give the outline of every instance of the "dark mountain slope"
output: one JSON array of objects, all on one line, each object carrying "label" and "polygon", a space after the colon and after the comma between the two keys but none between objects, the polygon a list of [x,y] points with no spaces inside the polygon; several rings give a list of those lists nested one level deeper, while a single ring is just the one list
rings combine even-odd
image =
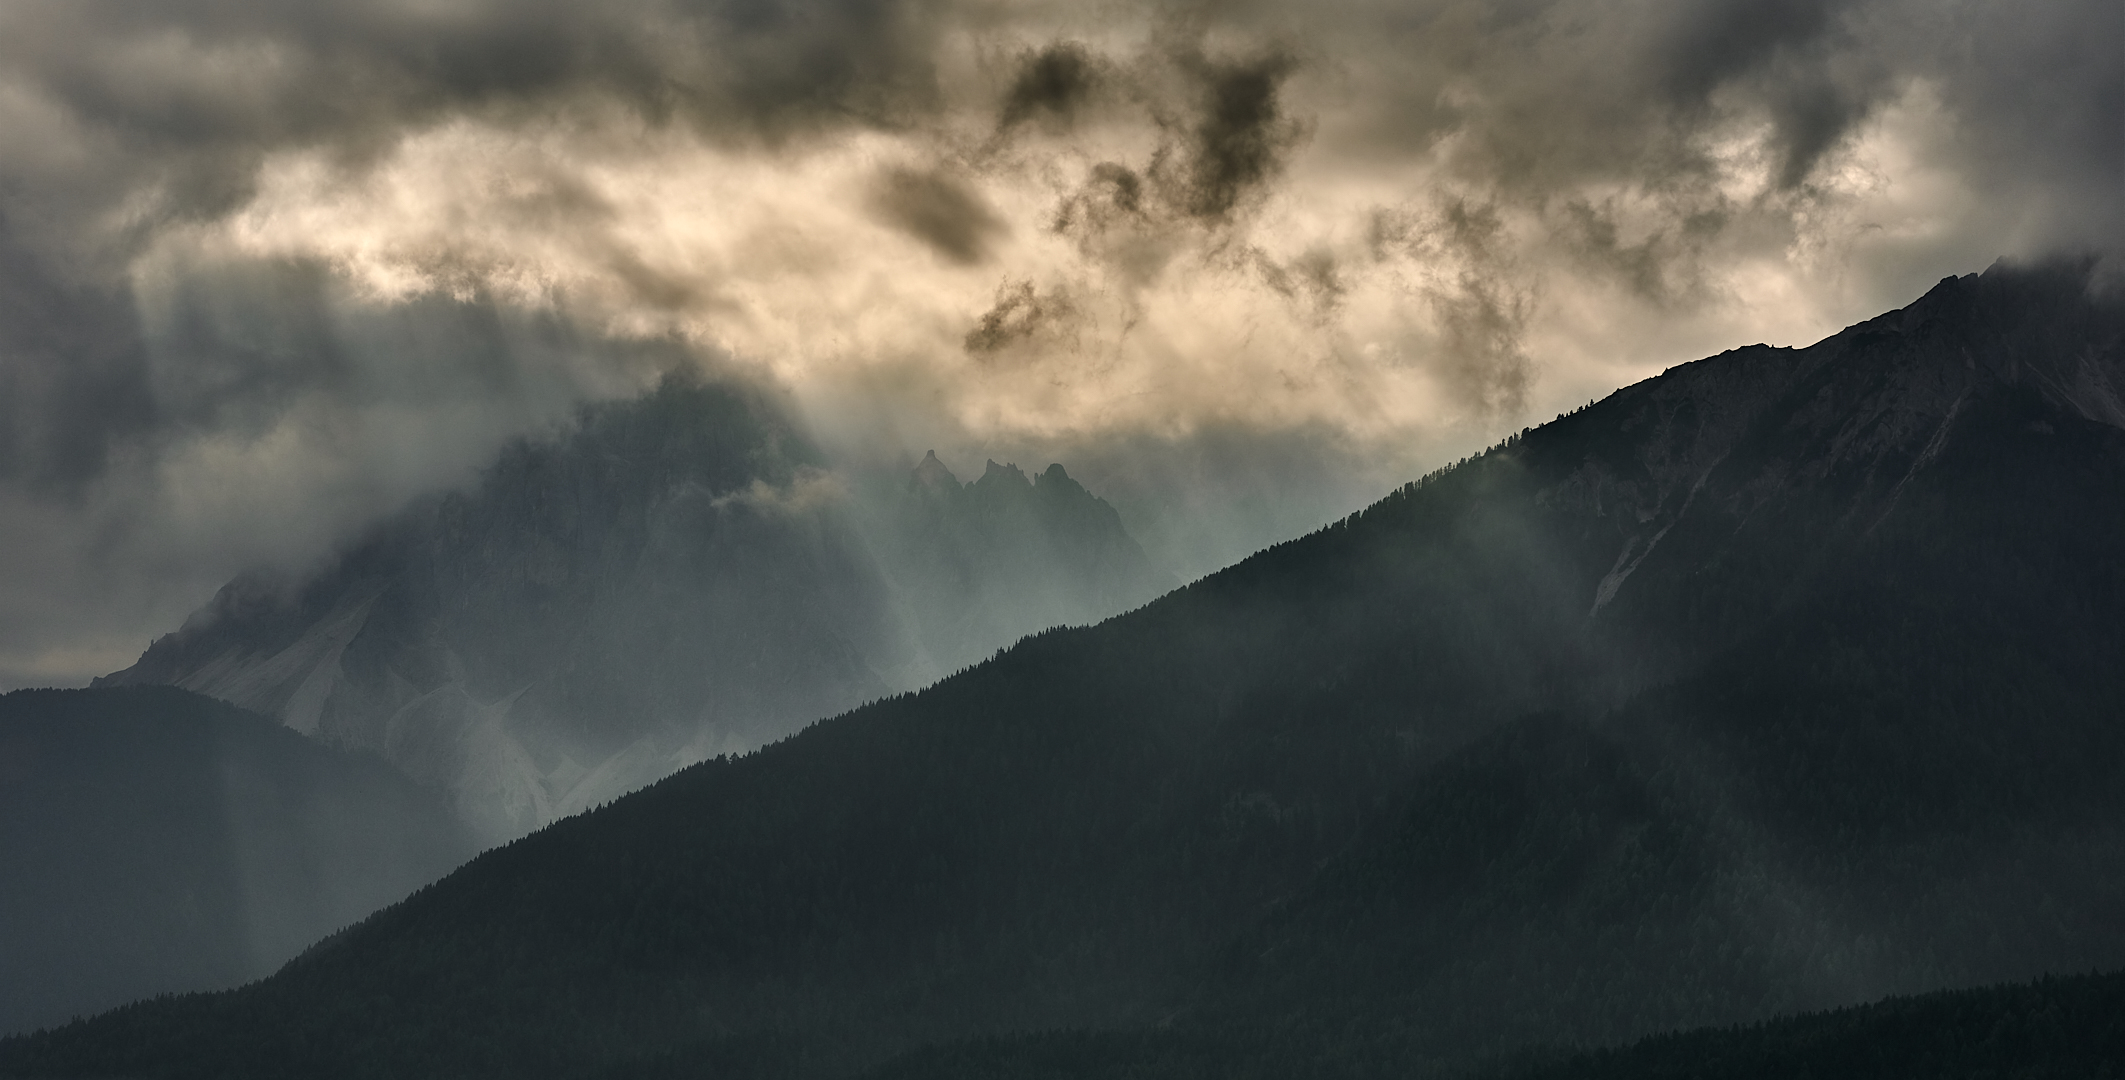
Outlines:
[{"label": "dark mountain slope", "polygon": [[2125,442],[2113,428],[2057,415],[2033,395],[2013,390],[1965,409],[1958,434],[1859,545],[1810,561],[1808,586],[1684,679],[1640,694],[1601,716],[1518,721],[1426,777],[1398,833],[1335,864],[1240,951],[1252,959],[1225,974],[1252,1011],[1291,1001],[1340,1002],[1326,1012],[1431,1017],[1422,1042],[1449,1031],[1454,1048],[1480,1041],[1496,1052],[1542,1040],[1567,1042],[2059,970],[2125,959],[2125,619],[2125,579],[2114,544],[2125,524]]},{"label": "dark mountain slope", "polygon": [[0,1045],[0,1069],[188,1075],[496,1075],[751,1061],[763,1068],[834,1075],[896,1048],[988,1031],[1173,1022],[1192,1032],[1271,1033],[1328,1061],[1388,1061],[1393,1072],[1535,1041],[1607,1040],[1961,980],[2033,974],[2062,951],[2117,965],[2122,907],[2100,860],[2119,835],[2117,719],[2125,570],[2107,539],[2125,531],[2125,435],[2100,406],[2125,369],[2119,309],[2087,300],[2078,273],[1993,270],[1806,350],[1749,349],[1684,366],[1402,491],[1363,513],[1093,629],[1049,633],[921,694],[873,704],[741,760],[718,760],[497,852],[252,990],[132,1009],[49,1037]]},{"label": "dark mountain slope", "polygon": [[20,691],[0,696],[0,983],[0,1031],[29,1030],[153,994],[221,987],[261,977],[309,945],[459,866],[476,849],[438,795],[415,788],[381,761],[327,749],[269,720],[179,689],[144,688],[82,691]]}]

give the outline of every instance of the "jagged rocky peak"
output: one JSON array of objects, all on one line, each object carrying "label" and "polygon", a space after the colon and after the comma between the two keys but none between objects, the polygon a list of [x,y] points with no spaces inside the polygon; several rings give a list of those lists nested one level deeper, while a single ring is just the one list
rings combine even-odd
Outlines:
[{"label": "jagged rocky peak", "polygon": [[992,459],[986,461],[984,474],[972,485],[978,489],[1007,488],[1013,490],[1029,490],[1032,486],[1032,482],[1020,468],[1014,464],[1000,464]]},{"label": "jagged rocky peak", "polygon": [[1081,506],[1087,508],[1097,507],[1096,512],[1102,516],[1113,515],[1115,527],[1120,527],[1119,517],[1106,502],[1093,494],[1069,475],[1062,464],[1054,463],[1034,477],[1033,489],[1042,501],[1051,505],[1060,504]]},{"label": "jagged rocky peak", "polygon": [[1043,471],[1030,475],[1014,463],[1001,463],[987,458],[982,476],[970,484],[962,484],[932,448],[909,474],[908,490],[927,493],[952,493],[979,485],[1018,491],[1057,491],[1090,495],[1089,491],[1071,477],[1062,463],[1052,463]]},{"label": "jagged rocky peak", "polygon": [[956,493],[962,486],[950,469],[940,460],[932,448],[910,474],[909,487],[911,491],[933,494],[945,494]]},{"label": "jagged rocky peak", "polygon": [[1151,599],[1174,584],[1170,576],[1154,568],[1113,507],[1074,481],[1060,463],[1032,476],[1015,464],[986,460],[980,478],[961,486],[933,451],[913,470],[904,495],[896,497],[874,539],[917,639],[940,675],[991,654],[997,646],[1056,625],[1095,622]]},{"label": "jagged rocky peak", "polygon": [[932,451],[889,498],[891,513],[870,514],[839,485],[817,483],[829,465],[769,399],[743,388],[676,379],[642,398],[587,407],[568,430],[509,446],[470,489],[423,499],[384,522],[305,580],[282,583],[246,575],[108,683],[178,685],[253,709],[327,742],[380,753],[413,779],[452,791],[464,816],[489,840],[504,840],[719,753],[747,750],[885,693],[913,689],[1028,632],[1108,617],[1164,588],[1111,509],[1053,469],[1036,486],[1017,468],[991,464],[982,481],[964,486]]},{"label": "jagged rocky peak", "polygon": [[722,751],[746,749],[896,688],[913,652],[893,617],[888,589],[854,524],[835,502],[789,497],[826,463],[770,401],[743,388],[675,379],[642,398],[587,407],[567,431],[509,446],[471,489],[421,500],[380,525],[301,586],[275,592],[240,583],[110,682],[184,685],[264,713],[328,742],[378,752],[410,776],[454,792],[464,815],[490,840],[506,839]]}]

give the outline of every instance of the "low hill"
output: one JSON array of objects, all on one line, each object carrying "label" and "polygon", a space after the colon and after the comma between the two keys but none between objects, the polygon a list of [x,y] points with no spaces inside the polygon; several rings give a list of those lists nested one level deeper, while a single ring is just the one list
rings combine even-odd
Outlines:
[{"label": "low hill", "polygon": [[263,977],[308,946],[448,873],[477,850],[440,795],[412,785],[379,759],[328,749],[270,720],[180,689],[23,690],[0,698],[0,918],[0,1032],[28,1031],[153,995],[230,986]]}]

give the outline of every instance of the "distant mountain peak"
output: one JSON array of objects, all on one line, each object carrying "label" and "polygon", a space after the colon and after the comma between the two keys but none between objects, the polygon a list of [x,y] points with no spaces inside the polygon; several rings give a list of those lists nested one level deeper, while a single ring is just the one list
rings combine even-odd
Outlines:
[{"label": "distant mountain peak", "polygon": [[937,456],[934,450],[930,450],[912,472],[910,478],[910,490],[933,492],[955,492],[962,486],[956,476]]},{"label": "distant mountain peak", "polygon": [[1000,484],[1006,484],[1016,487],[1031,488],[1032,482],[1019,467],[1011,463],[1000,464],[992,459],[987,459],[983,476],[974,483],[978,487],[987,487]]},{"label": "distant mountain peak", "polygon": [[[452,792],[464,817],[488,840],[505,840],[717,753],[747,749],[871,698],[920,685],[1022,636],[1057,624],[1093,622],[1152,598],[1165,587],[1112,510],[1053,466],[1036,485],[1017,467],[989,462],[982,484],[966,485],[930,450],[867,525],[846,503],[782,497],[824,462],[771,407],[737,388],[670,382],[644,398],[587,409],[573,428],[507,449],[473,488],[416,502],[302,582],[245,574],[106,685],[172,684],[256,710],[328,743],[380,753],[411,778]],[[773,502],[776,514],[745,512]]]}]

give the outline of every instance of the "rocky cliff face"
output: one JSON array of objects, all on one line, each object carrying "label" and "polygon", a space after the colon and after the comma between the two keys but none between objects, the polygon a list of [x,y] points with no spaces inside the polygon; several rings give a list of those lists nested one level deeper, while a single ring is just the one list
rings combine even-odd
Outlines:
[{"label": "rocky cliff face", "polygon": [[173,684],[263,712],[328,743],[378,751],[416,780],[453,792],[466,819],[497,842],[626,792],[703,758],[752,748],[869,699],[913,687],[1024,634],[1058,622],[1094,620],[1155,594],[1157,582],[1112,510],[1053,467],[1034,484],[1010,468],[963,489],[933,456],[884,516],[857,514],[841,482],[769,402],[730,389],[673,382],[639,401],[589,409],[566,436],[510,448],[471,491],[430,498],[406,510],[303,582],[241,578],[109,684]]}]

